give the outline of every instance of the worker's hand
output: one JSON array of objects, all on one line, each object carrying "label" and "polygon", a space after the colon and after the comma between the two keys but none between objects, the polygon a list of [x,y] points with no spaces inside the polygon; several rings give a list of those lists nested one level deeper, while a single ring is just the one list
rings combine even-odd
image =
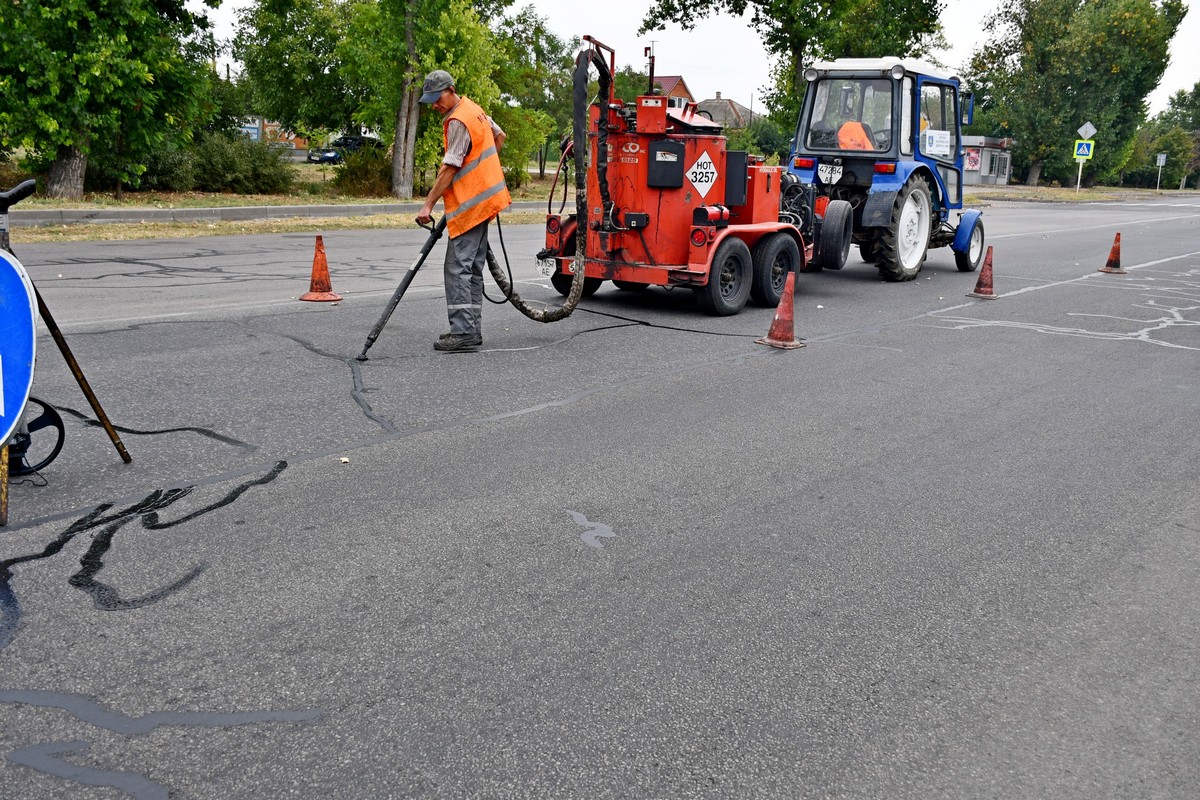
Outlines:
[{"label": "worker's hand", "polygon": [[416,220],[419,225],[426,225],[432,222],[432,207],[427,204],[421,208],[417,215]]}]

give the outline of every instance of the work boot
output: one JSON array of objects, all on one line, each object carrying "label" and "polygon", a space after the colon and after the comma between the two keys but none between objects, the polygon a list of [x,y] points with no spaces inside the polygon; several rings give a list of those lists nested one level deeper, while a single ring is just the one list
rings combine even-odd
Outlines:
[{"label": "work boot", "polygon": [[[440,335],[438,340],[446,340],[456,335],[452,332],[448,332]],[[481,333],[476,335],[481,337]]]},{"label": "work boot", "polygon": [[449,334],[438,339],[434,344],[434,349],[443,352],[465,352],[474,351],[482,345],[482,336],[477,334]]}]

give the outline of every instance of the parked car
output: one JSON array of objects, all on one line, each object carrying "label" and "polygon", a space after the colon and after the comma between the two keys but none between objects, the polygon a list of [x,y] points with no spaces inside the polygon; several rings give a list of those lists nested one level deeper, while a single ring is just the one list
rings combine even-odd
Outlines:
[{"label": "parked car", "polygon": [[352,135],[344,135],[337,138],[329,145],[325,147],[310,147],[307,156],[307,161],[311,163],[339,163],[344,160],[345,154],[357,152],[365,148],[382,151],[386,148],[379,139],[370,136]]}]

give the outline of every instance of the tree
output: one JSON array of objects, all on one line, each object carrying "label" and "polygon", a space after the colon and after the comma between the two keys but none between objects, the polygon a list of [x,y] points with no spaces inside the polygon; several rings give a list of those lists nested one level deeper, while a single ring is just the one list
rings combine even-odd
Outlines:
[{"label": "tree", "polygon": [[355,114],[356,121],[371,128],[394,130],[393,193],[399,200],[412,198],[415,169],[428,169],[440,160],[442,141],[441,121],[432,112],[422,115],[419,100],[424,76],[434,69],[444,69],[456,78],[458,90],[486,108],[493,110],[500,93],[491,76],[495,65],[495,48],[489,32],[468,0],[362,0],[354,5],[347,33],[339,48],[348,80],[371,90]]},{"label": "tree", "polygon": [[354,5],[351,0],[259,0],[239,13],[238,27],[233,43],[233,54],[243,65],[243,78],[252,88],[255,109],[288,130],[306,133],[322,130],[340,129],[355,132],[354,116],[368,95],[367,88],[350,82],[342,66],[339,48],[345,36]]},{"label": "tree", "polygon": [[662,29],[671,21],[688,30],[700,19],[722,12],[740,16],[751,11],[751,26],[762,32],[764,45],[776,57],[775,86],[767,95],[767,103],[775,116],[789,122],[795,119],[806,84],[802,75],[808,65],[821,58],[922,55],[940,28],[941,0],[813,0],[809,3],[790,0],[654,0],[640,28],[641,33]]},{"label": "tree", "polygon": [[1159,116],[1158,121],[1163,124],[1176,125],[1188,131],[1200,131],[1200,82],[1197,82],[1190,91],[1186,90],[1179,90],[1168,100],[1168,108]]},{"label": "tree", "polygon": [[[19,144],[51,159],[47,195],[73,199],[81,198],[89,154],[95,148],[107,150],[121,180],[136,180],[150,152],[173,132],[186,134],[202,120],[206,60],[216,52],[204,18],[186,11],[183,0],[30,0],[0,4],[0,131],[0,148]],[[220,0],[204,0],[214,8]]]},{"label": "tree", "polygon": [[[539,112],[550,122],[541,142],[535,142],[540,176],[544,178],[548,153],[555,151],[559,136],[571,130],[573,58],[579,39],[564,40],[548,29],[545,18],[538,16],[532,6],[527,6],[511,17],[498,18],[493,26],[493,34],[497,42],[497,62],[493,77],[501,91],[503,99],[528,113]],[[502,123],[511,138],[507,146],[512,146],[512,132]]]},{"label": "tree", "polygon": [[1070,144],[1077,137],[1076,129],[1088,120],[1097,128],[1095,158],[1086,168],[1092,175],[1115,179],[1132,154],[1138,125],[1145,119],[1145,97],[1156,86],[1166,66],[1168,46],[1186,10],[1181,0],[1019,0],[990,15],[984,24],[991,41],[973,55],[968,79],[980,94],[985,118],[999,129],[995,132],[1015,138],[1014,157],[1028,168],[1027,184],[1036,185],[1044,170],[1048,176],[1065,180],[1075,175]]}]

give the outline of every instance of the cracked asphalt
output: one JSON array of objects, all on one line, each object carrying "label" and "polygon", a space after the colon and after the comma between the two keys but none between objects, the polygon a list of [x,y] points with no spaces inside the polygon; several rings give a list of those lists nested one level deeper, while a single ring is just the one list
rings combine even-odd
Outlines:
[{"label": "cracked asphalt", "polygon": [[[854,255],[843,272],[798,275],[794,319],[807,348],[786,352],[758,346],[774,310],[749,307],[735,318],[704,317],[687,291],[624,292],[607,285],[562,323],[534,324],[507,306],[485,305],[483,352],[440,355],[431,344],[446,328],[439,244],[363,363],[354,359],[424,238],[421,230],[324,233],[336,304],[302,303],[313,259],[313,234],[22,246],[13,242],[134,460],[122,465],[44,329],[33,392],[64,412],[67,447],[42,474],[11,484],[10,527],[0,530],[0,796],[18,798],[521,797],[1190,798],[1200,782],[1200,652],[1200,198],[1098,204],[999,203],[985,210],[997,301],[966,298],[978,276],[956,272],[949,250],[934,251],[917,281],[887,285]],[[507,226],[503,238],[522,297],[550,304],[561,299],[533,269],[541,227]],[[1119,231],[1125,275],[1098,274]]]}]

